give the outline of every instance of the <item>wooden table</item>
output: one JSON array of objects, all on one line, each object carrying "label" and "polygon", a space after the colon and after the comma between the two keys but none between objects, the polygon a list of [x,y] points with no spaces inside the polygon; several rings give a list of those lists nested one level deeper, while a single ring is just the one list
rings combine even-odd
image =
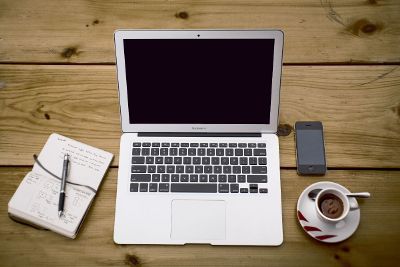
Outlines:
[{"label": "wooden table", "polygon": [[[101,266],[105,265],[132,266],[396,266],[400,260],[400,100],[400,2],[396,0],[290,0],[274,1],[270,0],[126,1],[77,1],[1,0],[0,6],[0,266]],[[280,134],[284,243],[279,247],[214,247],[207,245],[168,246],[116,245],[112,240],[118,162],[120,127],[114,60],[113,31],[120,28],[279,28],[285,31],[285,44],[280,113]],[[33,165],[32,154],[38,153],[51,132],[56,132],[109,151],[116,156],[77,239],[71,240],[48,231],[38,230],[11,221],[7,215],[7,203],[23,178]],[[350,239],[338,244],[328,245],[317,242],[306,235],[298,224],[295,214],[295,205],[302,190],[311,183],[323,180],[338,182],[353,191],[370,191],[372,199],[361,201],[361,222],[358,230]],[[325,177],[300,177],[296,175],[293,124],[299,120],[319,120],[324,122],[329,171]]]}]

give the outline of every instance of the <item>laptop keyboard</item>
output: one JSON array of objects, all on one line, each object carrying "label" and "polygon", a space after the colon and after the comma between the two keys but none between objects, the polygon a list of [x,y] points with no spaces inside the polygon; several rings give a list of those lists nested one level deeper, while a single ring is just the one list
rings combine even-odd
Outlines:
[{"label": "laptop keyboard", "polygon": [[267,152],[265,143],[183,143],[133,142],[132,157],[130,192],[152,192],[215,193],[268,193],[267,184]]}]

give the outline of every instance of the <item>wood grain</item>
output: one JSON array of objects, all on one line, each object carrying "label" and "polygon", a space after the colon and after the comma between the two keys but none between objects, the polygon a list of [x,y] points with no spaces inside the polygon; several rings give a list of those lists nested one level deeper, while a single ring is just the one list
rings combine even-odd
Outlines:
[{"label": "wood grain", "polygon": [[399,44],[400,38],[400,2],[396,0],[304,0],[300,1],[294,0],[275,1],[271,0],[244,0],[238,1],[222,0],[212,1],[208,0],[150,1],[94,1],[78,0],[74,1],[4,0],[0,2],[0,62],[73,63],[114,63],[113,32],[117,29],[164,29],[168,28],[187,29],[215,29],[222,28],[258,29],[273,28],[282,29],[285,33],[285,51],[284,62],[289,63],[299,63],[342,62],[346,63],[363,62],[400,62]]},{"label": "wood grain", "polygon": [[400,198],[398,191],[400,184],[400,171],[331,171],[322,179],[340,183],[353,191],[369,191],[373,197],[360,202],[361,210],[361,223],[356,233],[350,238],[342,243],[330,245],[322,244],[308,237],[299,226],[295,216],[295,209],[298,196],[305,187],[319,180],[314,177],[298,177],[294,170],[285,170],[281,172],[283,207],[284,242],[281,247],[214,247],[207,245],[168,246],[136,245],[117,245],[112,242],[113,231],[117,169],[113,168],[106,177],[77,239],[71,240],[48,231],[39,230],[11,221],[7,215],[7,204],[22,178],[29,168],[9,168],[1,167],[0,174],[2,185],[0,189],[0,247],[0,261],[2,266],[20,266],[28,264],[32,266],[189,266],[360,266],[396,266],[399,261],[400,230],[398,223],[400,216]]},{"label": "wood grain", "polygon": [[[283,71],[280,113],[280,129],[281,163],[282,167],[295,167],[294,136],[292,126],[297,120],[321,120],[324,124],[328,167],[387,168],[400,168],[400,71],[397,66],[286,66]],[[0,165],[32,165],[32,154],[39,153],[50,133],[56,132],[111,152],[116,156],[112,166],[118,165],[120,129],[117,89],[114,66],[70,66],[0,65]]]}]

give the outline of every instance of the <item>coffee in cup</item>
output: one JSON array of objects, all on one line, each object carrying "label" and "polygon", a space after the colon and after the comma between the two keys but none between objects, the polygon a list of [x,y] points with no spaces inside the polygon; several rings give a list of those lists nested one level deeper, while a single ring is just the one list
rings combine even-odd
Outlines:
[{"label": "coffee in cup", "polygon": [[340,190],[333,188],[327,188],[329,189],[324,189],[319,192],[315,199],[315,202],[317,213],[324,221],[329,222],[338,222],[344,219],[348,214],[350,210],[350,202],[347,196]]}]

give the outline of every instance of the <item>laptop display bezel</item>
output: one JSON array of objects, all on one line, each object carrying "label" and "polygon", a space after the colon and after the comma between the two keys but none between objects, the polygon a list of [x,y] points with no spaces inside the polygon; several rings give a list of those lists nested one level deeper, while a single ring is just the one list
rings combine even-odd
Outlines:
[{"label": "laptop display bezel", "polygon": [[[252,132],[271,133],[276,133],[279,120],[279,98],[281,81],[283,44],[283,32],[278,30],[116,30],[114,35],[119,95],[120,106],[121,124],[123,132],[211,132],[248,133]],[[125,67],[125,60],[123,40],[126,39],[200,39],[274,39],[274,56],[271,95],[270,120],[270,124],[163,124],[132,124],[129,120],[129,112],[127,88],[127,83]]]}]

